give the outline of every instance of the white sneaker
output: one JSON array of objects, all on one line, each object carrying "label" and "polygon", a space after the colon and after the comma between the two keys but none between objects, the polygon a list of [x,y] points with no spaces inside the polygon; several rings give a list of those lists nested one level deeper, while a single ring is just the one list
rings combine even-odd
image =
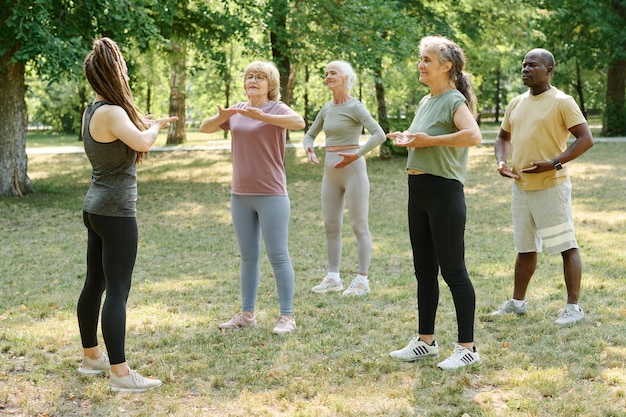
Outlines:
[{"label": "white sneaker", "polygon": [[389,356],[393,358],[408,362],[415,361],[420,359],[438,357],[439,355],[439,347],[436,341],[435,341],[430,345],[419,339],[419,337],[415,337],[402,349],[390,352]]},{"label": "white sneaker", "polygon": [[479,364],[481,361],[478,351],[475,346],[473,352],[466,348],[455,343],[455,347],[453,352],[449,358],[441,362],[437,365],[440,369],[447,370],[452,370],[457,369],[473,364]]},{"label": "white sneaker", "polygon": [[239,312],[228,321],[224,323],[219,324],[218,326],[221,330],[238,329],[246,327],[253,327],[257,324],[255,316],[249,318],[241,312]]},{"label": "white sneaker", "polygon": [[343,292],[343,296],[362,296],[367,295],[370,291],[369,282],[366,280],[357,277],[353,280],[348,288]]},{"label": "white sneaker", "polygon": [[110,370],[109,360],[106,355],[102,353],[100,359],[92,359],[84,355],[81,364],[77,370],[80,373],[84,375],[99,375],[106,371]]},{"label": "white sneaker", "polygon": [[313,287],[312,291],[316,293],[338,292],[343,290],[343,285],[341,279],[337,280],[329,276],[326,276],[321,283]]},{"label": "white sneaker", "polygon": [[520,315],[526,314],[527,308],[527,304],[524,300],[521,307],[517,307],[512,299],[510,299],[499,306],[498,310],[495,311],[489,314],[493,316],[498,315],[502,315],[510,313],[514,313]]},{"label": "white sneaker", "polygon": [[290,333],[296,329],[296,323],[294,317],[280,316],[277,323],[273,329],[272,333],[279,335],[286,334]]},{"label": "white sneaker", "polygon": [[152,379],[144,377],[139,374],[134,370],[130,370],[129,375],[120,377],[111,372],[110,381],[110,387],[113,392],[143,392],[149,389],[159,387],[162,385],[162,381],[156,379]]},{"label": "white sneaker", "polygon": [[582,309],[577,309],[567,303],[565,308],[559,317],[555,322],[557,324],[563,325],[575,323],[576,322],[585,319],[585,315]]}]

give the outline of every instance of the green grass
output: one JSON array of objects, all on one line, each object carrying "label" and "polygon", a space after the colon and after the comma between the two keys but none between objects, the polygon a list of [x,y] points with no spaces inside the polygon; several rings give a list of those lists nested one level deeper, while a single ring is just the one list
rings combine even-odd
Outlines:
[{"label": "green grass", "polygon": [[[553,324],[565,301],[560,257],[539,256],[539,266],[527,296],[531,307],[526,317],[491,318],[488,314],[511,294],[514,256],[509,203],[510,182],[496,175],[491,146],[480,146],[471,150],[470,172],[466,190],[468,217],[466,238],[467,264],[477,292],[476,342],[483,358],[483,365],[455,372],[438,371],[435,362],[399,363],[388,358],[388,351],[403,347],[416,330],[415,286],[406,221],[406,181],[403,158],[383,161],[371,156],[367,162],[371,183],[370,227],[374,244],[371,278],[372,293],[363,299],[344,299],[339,295],[320,296],[309,291],[325,274],[325,249],[319,196],[322,168],[306,163],[301,149],[288,149],[286,160],[291,201],[290,250],[296,273],[295,315],[299,327],[294,334],[280,338],[271,334],[279,308],[271,269],[264,253],[257,309],[258,328],[222,334],[216,326],[240,309],[238,251],[229,213],[230,162],[228,151],[154,152],[139,169],[139,253],[128,308],[127,354],[130,365],[165,382],[162,388],[139,395],[109,393],[107,378],[83,378],[75,370],[82,356],[74,308],[84,280],[86,233],[81,221],[81,205],[91,172],[84,154],[30,155],[28,172],[38,192],[23,198],[0,198],[0,411],[15,416],[374,416],[624,416],[626,412],[626,225],[623,155],[626,143],[599,143],[570,167],[573,176],[575,219],[584,267],[581,304],[589,316],[585,322],[563,328]],[[437,336],[444,357],[449,354],[456,337],[456,321],[449,291],[443,283],[437,322]],[[348,281],[356,271],[355,239],[345,222],[342,274]]]}]

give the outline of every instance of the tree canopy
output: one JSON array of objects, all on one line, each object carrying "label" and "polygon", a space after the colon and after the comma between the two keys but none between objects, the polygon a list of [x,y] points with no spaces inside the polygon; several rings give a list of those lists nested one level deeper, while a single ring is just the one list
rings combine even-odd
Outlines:
[{"label": "tree canopy", "polygon": [[[254,0],[250,1],[152,0],[77,0],[5,0],[5,15],[0,18],[0,98],[7,109],[6,117],[0,120],[0,195],[33,192],[27,173],[26,140],[28,122],[41,122],[67,132],[77,133],[82,110],[92,94],[81,74],[83,60],[95,37],[110,36],[124,49],[136,101],[146,112],[176,114],[181,119],[168,132],[168,143],[184,142],[186,124],[198,123],[216,103],[228,105],[243,98],[240,75],[246,63],[255,59],[273,60],[281,71],[282,98],[310,121],[329,96],[320,78],[326,63],[337,58],[351,62],[360,79],[353,94],[362,100],[386,130],[405,128],[417,101],[427,90],[417,81],[418,40],[426,34],[440,34],[455,40],[466,51],[469,72],[473,74],[482,119],[497,119],[510,99],[524,89],[519,76],[521,59],[528,50],[538,46],[551,50],[558,60],[553,83],[575,97],[585,112],[602,113],[604,135],[624,135],[624,100],[626,61],[626,0],[445,0],[321,0],[313,2],[302,0]],[[25,97],[33,108],[27,109]]]}]

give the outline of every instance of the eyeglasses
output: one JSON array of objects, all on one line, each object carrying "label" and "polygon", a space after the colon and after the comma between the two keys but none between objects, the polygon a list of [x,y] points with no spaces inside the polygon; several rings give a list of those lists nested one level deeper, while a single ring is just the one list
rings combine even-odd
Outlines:
[{"label": "eyeglasses", "polygon": [[256,80],[257,81],[267,81],[268,79],[265,75],[261,75],[257,74],[258,75],[251,74],[249,74],[245,76],[245,80],[248,81]]}]

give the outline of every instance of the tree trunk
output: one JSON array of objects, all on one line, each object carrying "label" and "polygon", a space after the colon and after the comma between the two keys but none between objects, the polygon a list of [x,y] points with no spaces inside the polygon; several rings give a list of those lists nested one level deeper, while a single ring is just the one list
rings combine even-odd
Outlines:
[{"label": "tree trunk", "polygon": [[179,117],[178,121],[171,123],[168,131],[167,144],[172,145],[184,143],[186,139],[186,112],[185,105],[186,93],[185,89],[186,71],[186,48],[184,44],[174,41],[172,45],[172,64],[169,115]]},{"label": "tree trunk", "polygon": [[288,105],[292,104],[289,89],[289,81],[291,74],[291,65],[290,58],[288,53],[289,49],[287,36],[287,17],[289,9],[289,4],[288,0],[273,0],[271,3],[271,9],[273,25],[270,30],[270,39],[271,43],[272,57],[277,66],[280,76],[280,81],[282,101]]},{"label": "tree trunk", "polygon": [[[270,38],[273,62],[277,65],[280,77],[281,100],[290,107],[292,99],[290,85],[290,80],[292,76],[291,60],[289,54],[288,34],[287,29],[287,17],[289,10],[289,0],[272,0],[271,5],[272,19],[273,23],[270,30]],[[286,140],[290,141],[290,133],[288,129],[286,132]],[[293,81],[295,81],[295,72],[294,75]]]},{"label": "tree trunk", "polygon": [[[377,103],[378,118],[378,122],[384,132],[389,132],[389,124],[385,99],[385,91],[382,76],[382,59],[378,59],[376,67],[374,71],[375,75],[375,91]],[[391,139],[386,139],[380,146],[380,158],[385,159],[389,158],[395,154],[396,154],[395,147]]]},{"label": "tree trunk", "polygon": [[501,76],[502,76],[500,67],[498,67],[496,71],[496,83],[495,106],[495,115],[494,119],[495,123],[499,123],[499,114],[501,111],[501,99],[503,95],[502,96],[501,87]]},{"label": "tree trunk", "polygon": [[0,124],[0,196],[7,195],[21,196],[35,191],[27,174],[27,164],[26,141],[28,122],[25,98],[25,63],[10,63],[10,57],[2,56],[0,67],[0,101],[4,108],[3,120]]},{"label": "tree trunk", "polygon": [[626,68],[626,60],[617,60],[608,69],[607,81],[606,106],[603,123],[602,136],[619,136],[626,133],[623,121],[626,114],[624,106],[624,95],[626,90],[625,86]]},{"label": "tree trunk", "polygon": [[309,66],[305,64],[305,69],[304,98],[303,96],[304,102],[304,111],[305,129],[305,133],[310,126],[309,122],[310,118],[310,112],[309,87],[310,73]]},{"label": "tree trunk", "polygon": [[576,88],[579,99],[579,105],[583,115],[587,120],[587,113],[584,98],[584,89],[581,77],[580,64],[577,58],[576,60],[576,84],[575,88]]}]

